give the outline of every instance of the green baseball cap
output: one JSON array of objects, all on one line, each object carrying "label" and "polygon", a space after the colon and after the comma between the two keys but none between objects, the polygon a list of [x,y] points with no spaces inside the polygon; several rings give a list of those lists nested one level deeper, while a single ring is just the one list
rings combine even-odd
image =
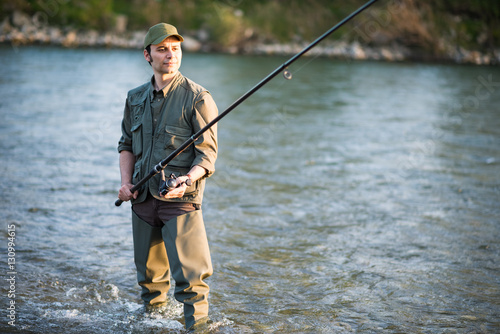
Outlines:
[{"label": "green baseball cap", "polygon": [[184,41],[183,36],[179,35],[177,29],[172,25],[164,23],[160,23],[151,27],[145,37],[144,42],[144,49],[149,45],[153,44],[158,44],[167,38],[173,36],[178,38],[182,42]]}]

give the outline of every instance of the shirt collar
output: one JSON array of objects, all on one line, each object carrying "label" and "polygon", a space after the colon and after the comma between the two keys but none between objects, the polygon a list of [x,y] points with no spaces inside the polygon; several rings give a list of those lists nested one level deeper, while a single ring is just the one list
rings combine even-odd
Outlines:
[{"label": "shirt collar", "polygon": [[172,80],[169,84],[158,91],[155,90],[154,81],[154,76],[152,76],[151,81],[150,90],[149,97],[150,95],[150,99],[152,102],[156,94],[157,94],[160,92],[162,92],[164,97],[166,97],[170,87],[172,83]]}]

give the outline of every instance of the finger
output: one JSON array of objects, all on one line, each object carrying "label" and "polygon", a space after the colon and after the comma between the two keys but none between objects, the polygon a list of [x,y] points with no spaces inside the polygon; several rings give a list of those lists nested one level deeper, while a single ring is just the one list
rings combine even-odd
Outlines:
[{"label": "finger", "polygon": [[165,198],[179,198],[183,196],[184,192],[178,188],[174,188],[176,189],[172,190],[165,195]]},{"label": "finger", "polygon": [[120,193],[118,196],[119,199],[125,202],[127,202],[129,199],[127,197]]},{"label": "finger", "polygon": [[121,191],[123,192],[120,192],[120,199],[128,201],[130,199],[130,195],[125,191]]}]

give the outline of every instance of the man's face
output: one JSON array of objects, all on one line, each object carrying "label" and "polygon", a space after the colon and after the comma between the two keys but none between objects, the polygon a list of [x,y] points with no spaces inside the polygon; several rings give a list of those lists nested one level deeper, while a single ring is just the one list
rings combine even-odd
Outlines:
[{"label": "man's face", "polygon": [[151,45],[151,52],[149,56],[145,49],[145,56],[146,60],[150,61],[153,69],[155,73],[166,74],[176,74],[180,68],[182,56],[181,43],[177,38],[173,37],[169,37],[162,42],[155,45]]}]

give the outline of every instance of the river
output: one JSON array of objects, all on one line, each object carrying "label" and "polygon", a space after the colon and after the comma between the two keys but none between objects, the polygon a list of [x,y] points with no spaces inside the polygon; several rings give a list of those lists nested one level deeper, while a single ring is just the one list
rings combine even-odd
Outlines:
[{"label": "river", "polygon": [[[291,66],[292,80],[277,77],[219,122],[219,155],[214,176],[208,180],[203,209],[215,273],[209,278],[211,331],[219,333],[500,333],[500,67],[481,67],[434,64],[366,62],[304,57]],[[133,260],[130,205],[113,206],[120,183],[116,148],[126,92],[150,79],[151,71],[139,50],[69,49],[36,46],[16,47],[0,46],[0,123],[1,261],[0,331],[8,333],[182,333],[182,307],[173,300],[164,314],[143,314]],[[185,53],[181,73],[210,89],[221,111],[286,60],[286,58]]]}]

